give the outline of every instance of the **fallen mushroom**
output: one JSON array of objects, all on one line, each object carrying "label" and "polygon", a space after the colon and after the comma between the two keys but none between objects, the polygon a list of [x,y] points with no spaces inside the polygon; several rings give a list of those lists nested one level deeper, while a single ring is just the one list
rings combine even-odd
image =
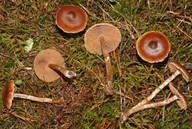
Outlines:
[{"label": "fallen mushroom", "polygon": [[146,98],[136,105],[135,107],[140,107],[140,106],[145,104],[151,101],[160,91],[174,79],[179,75],[182,74],[182,77],[187,81],[185,82],[189,82],[189,80],[190,76],[188,71],[182,66],[178,63],[176,62],[170,62],[168,65],[168,66],[170,70],[173,74],[166,80],[157,88]]},{"label": "fallen mushroom", "polygon": [[85,11],[79,7],[78,6],[70,5],[66,5],[59,8],[59,9],[56,16],[56,23],[58,27],[62,30],[67,33],[77,33],[85,29],[87,22],[87,15]]},{"label": "fallen mushroom", "polygon": [[179,99],[176,100],[177,103],[182,110],[186,110],[187,108],[187,101],[184,95],[176,88],[175,87],[173,83],[169,83],[169,87],[173,95],[176,95]]},{"label": "fallen mushroom", "polygon": [[69,70],[65,67],[65,63],[63,58],[59,52],[53,49],[47,49],[39,52],[35,58],[34,63],[34,70],[39,79],[40,79],[46,82],[51,82],[59,78],[61,76],[58,73],[58,72],[62,74],[68,78],[73,78],[77,76],[78,75],[74,72],[70,70]]},{"label": "fallen mushroom", "polygon": [[154,63],[161,62],[168,56],[170,49],[170,44],[168,40],[165,35],[160,32],[156,31],[145,32],[137,41],[136,44],[136,49],[138,54],[143,60],[148,62],[150,63]]},{"label": "fallen mushroom", "polygon": [[119,29],[112,25],[107,23],[101,23],[99,24],[94,25],[90,28],[89,28],[85,34],[85,38],[84,39],[85,43],[85,47],[90,53],[95,54],[104,55],[104,59],[105,59],[107,75],[106,80],[107,81],[106,90],[107,94],[113,95],[112,87],[113,89],[112,78],[112,70],[109,53],[117,48],[121,40],[121,34],[119,30]]},{"label": "fallen mushroom", "polygon": [[13,99],[15,98],[19,98],[26,99],[39,102],[54,103],[59,103],[63,101],[63,97],[59,98],[60,99],[55,100],[48,98],[41,98],[29,95],[24,94],[14,93],[14,90],[15,84],[13,80],[12,80],[8,81],[8,82],[5,87],[2,94],[2,99],[5,106],[6,107],[9,109],[11,108]]},{"label": "fallen mushroom", "polygon": [[134,107],[131,109],[120,114],[120,121],[123,123],[127,120],[129,116],[137,112],[145,109],[158,107],[167,105],[173,102],[174,101],[176,101],[182,110],[186,110],[187,108],[187,101],[184,95],[176,89],[173,85],[173,83],[169,83],[169,87],[171,91],[174,96],[173,96],[170,98],[166,100],[159,102],[147,104],[135,107]]}]

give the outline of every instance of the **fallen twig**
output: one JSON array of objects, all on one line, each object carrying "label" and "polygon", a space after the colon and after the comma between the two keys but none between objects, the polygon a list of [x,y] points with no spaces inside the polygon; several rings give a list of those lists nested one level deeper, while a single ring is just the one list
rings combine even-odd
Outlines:
[{"label": "fallen twig", "polygon": [[0,111],[14,116],[28,122],[31,123],[35,122],[33,119],[27,118],[16,114],[12,112],[8,112],[0,109]]}]

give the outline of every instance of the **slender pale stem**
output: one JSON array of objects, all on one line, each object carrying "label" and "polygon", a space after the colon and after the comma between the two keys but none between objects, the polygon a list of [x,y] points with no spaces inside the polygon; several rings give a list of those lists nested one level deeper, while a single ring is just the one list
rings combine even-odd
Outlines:
[{"label": "slender pale stem", "polygon": [[136,105],[135,107],[140,107],[140,106],[145,104],[152,100],[160,91],[174,79],[181,73],[178,69],[174,74],[173,74],[165,81],[157,88],[146,98]]},{"label": "slender pale stem", "polygon": [[68,70],[67,69],[60,66],[56,64],[49,64],[48,66],[52,69],[61,73],[68,78],[73,78],[77,76],[77,74],[75,72]]},{"label": "slender pale stem", "polygon": [[106,90],[108,94],[112,95],[113,94],[112,87],[113,89],[112,78],[112,69],[110,59],[110,57],[106,47],[107,47],[105,43],[104,37],[102,36],[100,36],[101,49],[104,56],[105,61],[106,65],[107,77],[106,79],[107,83]]},{"label": "slender pale stem", "polygon": [[63,97],[59,98],[60,99],[55,100],[48,98],[41,98],[29,95],[24,94],[14,93],[14,97],[17,98],[27,99],[30,100],[40,102],[53,103],[59,103],[63,101]]},{"label": "slender pale stem", "polygon": [[120,119],[123,124],[126,120],[127,120],[130,115],[142,110],[150,108],[158,107],[167,105],[173,102],[174,101],[179,99],[178,96],[174,95],[174,96],[166,100],[154,103],[153,103],[142,105],[139,107],[134,107],[129,110],[122,113],[121,112]]}]

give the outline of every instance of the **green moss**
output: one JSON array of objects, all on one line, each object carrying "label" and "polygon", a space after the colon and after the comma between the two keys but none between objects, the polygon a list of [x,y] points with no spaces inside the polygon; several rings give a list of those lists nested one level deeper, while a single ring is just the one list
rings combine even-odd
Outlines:
[{"label": "green moss", "polygon": [[[62,96],[66,99],[62,104],[49,104],[32,102],[27,100],[15,99],[14,98],[12,108],[9,110],[4,107],[2,101],[0,101],[0,109],[6,111],[12,111],[21,116],[35,120],[36,124],[30,124],[6,113],[0,111],[0,125],[4,128],[20,128],[87,128],[85,129],[102,127],[115,128],[149,128],[153,126],[156,128],[190,128],[192,119],[189,110],[181,111],[176,101],[166,106],[153,109],[147,109],[134,114],[122,125],[119,119],[115,117],[118,113],[131,108],[147,96],[159,85],[171,75],[167,66],[168,61],[176,61],[187,67],[191,76],[192,49],[191,42],[192,29],[191,22],[191,9],[192,2],[187,0],[179,1],[159,1],[155,0],[149,1],[140,0],[136,1],[118,0],[112,3],[107,0],[96,0],[88,5],[87,0],[47,1],[34,0],[34,1],[18,0],[16,4],[10,1],[0,4],[0,18],[2,18],[0,25],[0,70],[0,90],[1,92],[9,79],[22,80],[22,85],[17,86],[17,92],[42,97],[58,98]],[[100,22],[105,22],[113,24],[120,29],[122,36],[121,43],[115,52],[110,53],[113,72],[113,80],[114,90],[120,92],[124,92],[132,99],[124,99],[124,96],[115,95],[113,96],[106,96],[103,91],[104,87],[101,83],[105,82],[106,70],[105,62],[102,56],[89,53],[84,46],[84,35],[87,29]],[[64,58],[67,67],[78,73],[78,77],[70,80],[66,79],[59,79],[54,82],[48,83],[40,81],[33,71],[33,61],[38,52],[48,48],[54,48],[58,50]],[[156,64],[150,64],[143,61],[137,54],[135,47],[136,40],[144,33],[151,30],[160,31],[166,35],[171,44],[171,50],[169,56],[164,62]],[[75,5],[84,7],[88,11],[88,21],[87,26],[84,31],[76,34],[67,34],[63,32],[56,26],[55,21],[56,13],[59,7],[63,5],[70,5],[71,3]],[[180,75],[173,82],[180,87],[181,92],[185,93],[189,109],[192,107],[191,98],[190,96],[191,92],[190,86],[192,81],[186,83]],[[152,102],[164,100],[170,93],[169,89],[165,88]],[[29,37],[33,39],[34,43],[32,50],[28,53],[23,49]],[[27,67],[32,68],[32,70],[24,69]]]}]

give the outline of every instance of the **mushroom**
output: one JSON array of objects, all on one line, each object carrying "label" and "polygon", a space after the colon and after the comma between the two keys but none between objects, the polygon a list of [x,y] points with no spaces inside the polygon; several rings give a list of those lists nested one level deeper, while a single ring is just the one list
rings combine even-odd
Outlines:
[{"label": "mushroom", "polygon": [[160,32],[156,31],[145,32],[137,41],[136,44],[136,49],[138,54],[143,60],[148,62],[150,63],[154,63],[161,62],[168,56],[170,49],[170,44],[168,40],[165,35]]},{"label": "mushroom", "polygon": [[179,106],[182,110],[186,110],[187,108],[187,101],[184,95],[176,88],[175,87],[173,83],[169,83],[169,87],[173,95],[178,97],[178,99],[176,99],[176,101]]},{"label": "mushroom", "polygon": [[58,72],[61,73],[68,78],[72,78],[77,76],[78,75],[74,72],[70,70],[67,70],[66,66],[65,68],[65,63],[63,58],[59,52],[53,49],[47,49],[39,52],[35,58],[34,63],[34,70],[39,79],[40,79],[46,82],[51,82],[59,78],[61,76],[58,73]]},{"label": "mushroom", "polygon": [[96,24],[89,28],[85,34],[84,43],[85,41],[85,47],[90,53],[95,54],[104,55],[104,59],[105,59],[107,75],[106,80],[107,81],[106,90],[107,94],[113,95],[112,90],[113,86],[112,81],[112,70],[109,53],[117,48],[121,40],[121,34],[118,28],[117,28],[111,24],[105,23],[99,23],[101,24]]},{"label": "mushroom", "polygon": [[59,103],[63,101],[63,97],[59,98],[60,99],[55,100],[48,98],[41,98],[29,95],[24,94],[14,93],[14,88],[15,84],[13,80],[12,80],[8,81],[8,82],[5,87],[2,94],[2,99],[5,106],[6,107],[9,109],[11,108],[13,99],[15,98],[19,98],[26,99],[39,102],[55,103]]},{"label": "mushroom", "polygon": [[79,7],[78,6],[70,5],[65,5],[67,6],[62,6],[58,11],[56,17],[56,23],[58,27],[66,33],[77,33],[81,31],[86,27],[87,21],[87,15],[85,11]]},{"label": "mushroom", "polygon": [[136,105],[135,107],[140,107],[140,106],[145,104],[152,100],[160,91],[174,79],[180,74],[182,74],[182,77],[187,81],[185,82],[189,82],[189,80],[190,76],[188,71],[182,66],[178,63],[176,62],[170,62],[168,65],[169,68],[171,72],[175,72],[166,80],[157,88],[146,98]]},{"label": "mushroom", "polygon": [[179,105],[182,110],[186,110],[187,108],[187,101],[184,95],[176,89],[173,85],[174,85],[173,83],[169,83],[169,87],[171,91],[174,96],[173,96],[170,98],[166,100],[154,103],[147,104],[135,107],[127,111],[120,114],[120,119],[122,123],[124,123],[130,115],[137,112],[145,109],[158,107],[167,105],[173,102],[174,101],[176,101],[178,105]]}]

